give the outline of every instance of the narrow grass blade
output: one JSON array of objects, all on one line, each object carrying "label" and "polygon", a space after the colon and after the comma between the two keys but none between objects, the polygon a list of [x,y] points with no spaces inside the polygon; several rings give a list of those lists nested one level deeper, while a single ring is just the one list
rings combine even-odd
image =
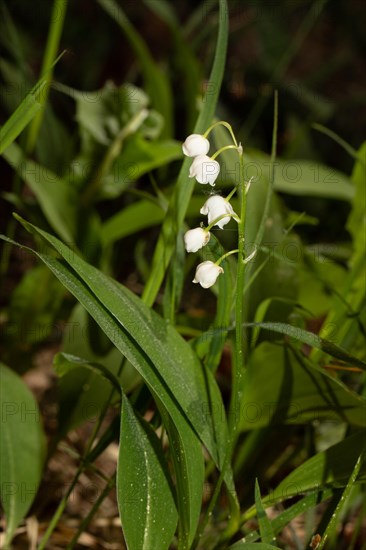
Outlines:
[{"label": "narrow grass blade", "polygon": [[356,150],[348,143],[344,140],[337,134],[328,128],[322,125],[317,123],[313,123],[312,128],[326,135],[334,141],[348,153],[351,157],[360,162],[365,166],[365,160],[360,153]]},{"label": "narrow grass blade", "polygon": [[269,322],[264,322],[262,323],[246,323],[246,326],[253,327],[258,327],[272,332],[279,333],[313,347],[319,349],[335,358],[358,367],[366,371],[366,363],[362,360],[353,356],[345,349],[313,333],[300,328],[285,323]]},{"label": "narrow grass blade", "polygon": [[[188,176],[191,159],[186,158],[183,163],[162,229],[156,247],[154,254],[150,276],[144,289],[143,298],[145,302],[150,305],[154,302],[162,282],[173,252],[177,235],[182,226],[195,183]],[[219,16],[220,23],[213,66],[208,80],[214,84],[213,89],[208,89],[203,100],[203,106],[194,129],[194,133],[202,133],[209,125],[214,115],[215,109],[224,72],[226,56],[228,33],[228,9],[226,0],[219,0],[220,9]]]},{"label": "narrow grass blade", "polygon": [[11,145],[24,129],[32,120],[41,108],[42,106],[40,98],[46,85],[46,80],[41,78],[36,85],[26,96],[15,111],[0,129],[0,155]]},{"label": "narrow grass blade", "polygon": [[[49,88],[53,73],[54,61],[56,57],[64,22],[67,6],[67,0],[54,0],[53,8],[47,42],[46,48],[41,71],[41,78],[43,78],[45,82],[45,86],[44,91],[40,99],[40,105],[43,106],[47,103]],[[27,139],[26,150],[29,154],[33,151],[43,119],[44,110],[42,109],[34,119],[30,127]]]},{"label": "narrow grass blade", "polygon": [[[281,532],[283,528],[295,518],[308,510],[313,508],[318,504],[319,504],[333,495],[333,489],[329,489],[324,491],[315,491],[310,493],[288,508],[275,518],[271,522],[274,533],[277,534]],[[245,536],[245,542],[249,543],[256,542],[260,537],[259,531],[252,531]],[[244,523],[255,516],[257,512],[256,508],[252,508],[250,513],[245,513],[242,517],[242,522]]]},{"label": "narrow grass blade", "polygon": [[270,521],[266,514],[265,510],[262,503],[260,489],[258,479],[256,479],[255,486],[255,504],[256,508],[260,534],[263,543],[270,544],[276,543],[276,538],[274,534],[272,526]]},{"label": "narrow grass blade", "polygon": [[[358,431],[358,432],[312,457],[306,461],[292,472],[278,485],[274,491],[267,496],[263,498],[263,505],[269,506],[295,496],[301,495],[309,491],[321,490],[333,487],[338,487],[346,486],[349,480],[349,477],[359,456],[364,452],[366,431]],[[357,472],[357,476],[359,480],[365,479],[366,470],[364,464],[361,464]]]},{"label": "narrow grass blade", "polygon": [[335,540],[336,535],[337,531],[338,523],[340,516],[346,501],[350,494],[359,474],[364,457],[365,452],[363,452],[358,458],[351,474],[348,482],[344,490],[336,508],[332,515],[327,527],[318,546],[317,550],[322,550],[329,539]]}]

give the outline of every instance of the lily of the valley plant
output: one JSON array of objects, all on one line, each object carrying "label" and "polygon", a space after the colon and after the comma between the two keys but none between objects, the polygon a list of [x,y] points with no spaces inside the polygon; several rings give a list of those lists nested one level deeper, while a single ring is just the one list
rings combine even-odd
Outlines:
[{"label": "lily of the valley plant", "polygon": [[[200,263],[196,268],[193,283],[198,283],[205,289],[212,287],[224,270],[220,264],[230,255],[237,254],[235,313],[235,332],[232,369],[232,378],[229,423],[229,438],[223,467],[209,506],[207,518],[215,503],[225,472],[231,461],[238,433],[238,423],[235,413],[242,398],[245,367],[243,326],[243,301],[245,270],[246,264],[253,258],[255,251],[246,258],[245,251],[245,236],[246,196],[250,186],[250,181],[247,185],[244,180],[244,163],[242,146],[237,141],[231,126],[227,122],[219,121],[212,125],[203,135],[193,134],[187,137],[183,145],[183,153],[193,159],[188,176],[193,177],[201,184],[210,184],[213,188],[221,167],[216,159],[224,150],[233,149],[238,153],[240,164],[240,179],[228,196],[224,197],[217,193],[212,194],[201,207],[200,213],[208,218],[208,225],[188,230],[184,236],[185,247],[187,252],[196,252],[205,247],[210,240],[210,231],[216,226],[221,230],[233,219],[238,225],[238,245],[236,249],[228,251],[215,261],[207,260]],[[209,156],[210,144],[207,137],[213,128],[218,125],[222,125],[228,129],[232,141]],[[240,514],[240,505],[234,498],[231,507],[231,517],[233,522],[237,521]],[[231,197],[237,191],[240,207],[240,216],[235,212],[230,202]]]}]

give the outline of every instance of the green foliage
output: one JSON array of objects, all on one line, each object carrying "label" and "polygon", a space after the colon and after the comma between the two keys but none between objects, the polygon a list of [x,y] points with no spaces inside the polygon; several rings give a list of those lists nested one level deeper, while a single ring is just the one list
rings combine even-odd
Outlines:
[{"label": "green foliage", "polygon": [[363,255],[366,247],[365,226],[365,218],[364,214],[365,202],[365,192],[366,154],[366,142],[361,147],[358,153],[358,157],[355,164],[351,178],[355,188],[352,211],[348,219],[347,228],[352,236],[354,248],[353,253],[355,259]]},{"label": "green foliage", "polygon": [[163,452],[161,443],[148,423],[138,419],[135,415],[128,400],[125,396],[122,400],[121,417],[120,451],[117,469],[118,502],[125,539],[128,547],[134,550],[157,548],[168,549],[176,528],[178,518],[170,476]]},{"label": "green foliage", "polygon": [[[2,6],[1,41],[6,55],[0,61],[1,79],[15,93],[4,93],[0,154],[5,161],[4,202],[17,211],[13,219],[4,207],[4,252],[0,268],[3,292],[0,315],[0,339],[6,365],[0,365],[1,390],[0,481],[6,524],[5,546],[10,544],[28,514],[38,490],[46,456],[45,439],[37,403],[18,375],[33,367],[37,351],[52,352],[58,420],[48,451],[48,458],[74,429],[82,434],[88,421],[92,432],[80,456],[70,491],[62,498],[38,547],[46,549],[80,476],[94,471],[106,485],[67,545],[71,550],[115,484],[124,541],[129,549],[209,550],[221,548],[263,550],[288,547],[286,526],[301,515],[305,525],[303,540],[294,542],[305,549],[314,533],[322,536],[319,548],[332,548],[341,524],[361,510],[366,478],[365,310],[365,142],[357,149],[333,131],[340,106],[315,89],[343,62],[338,58],[297,82],[295,62],[309,33],[327,6],[324,0],[311,4],[281,5],[276,13],[262,2],[256,18],[238,17],[242,5],[221,1],[198,4],[186,21],[170,2],[143,0],[140,19],[133,20],[135,7],[112,0],[92,2],[81,26],[77,4],[56,0],[39,21],[40,43],[15,19],[18,9]],[[208,226],[199,209],[213,193],[228,197],[237,216],[222,230],[210,226],[210,241],[195,254],[186,254],[183,236],[188,228]],[[183,158],[181,142],[187,134],[207,132],[211,156],[216,149],[221,170],[214,187],[197,185],[189,175],[191,159]],[[192,284],[192,266],[208,260],[223,269],[216,283],[206,290]],[[90,12],[99,21],[86,63],[79,63],[80,51],[72,46],[73,35],[88,28]],[[116,472],[109,480],[95,462],[111,443],[119,443]],[[80,74],[70,73],[70,53],[57,57],[60,46],[70,47]],[[235,47],[242,51],[241,36],[249,36],[248,49],[238,66]],[[351,548],[356,548],[362,533],[361,519],[355,526]],[[257,49],[261,52],[248,71],[245,56]],[[333,162],[334,150],[348,156],[344,162]],[[273,123],[272,150],[268,152],[269,126]],[[164,48],[150,40],[161,32]],[[35,44],[43,44],[43,59],[38,59]],[[228,115],[235,127],[214,118]],[[274,113],[267,107],[275,89]],[[300,20],[293,37],[288,29]],[[325,156],[326,142],[333,155]]]},{"label": "green foliage", "polygon": [[[343,422],[360,427],[366,427],[366,401],[356,393],[351,391],[347,386],[304,358],[301,354],[268,342],[264,342],[258,346],[250,357],[247,376],[246,397],[242,405],[241,417],[243,430],[251,430],[278,424],[304,424],[322,419]],[[270,384],[266,383],[270,379]]]},{"label": "green foliage", "polygon": [[338,502],[335,510],[325,530],[321,541],[319,545],[320,550],[325,546],[329,539],[334,543],[336,539],[337,533],[337,527],[340,515],[343,508],[348,498],[349,497],[360,472],[361,466],[365,456],[365,445],[362,452],[358,458],[355,465],[347,484]]},{"label": "green foliage", "polygon": [[72,245],[75,241],[77,208],[75,187],[74,189],[70,183],[61,178],[50,170],[31,160],[25,159],[22,150],[15,142],[3,153],[3,156],[20,178],[27,183],[37,199],[46,219],[55,232],[61,236],[65,241]]},{"label": "green foliage", "polygon": [[5,547],[10,543],[20,522],[27,514],[36,495],[41,479],[45,456],[45,439],[41,422],[41,417],[36,400],[24,383],[13,371],[3,364],[0,364],[0,394],[1,416],[0,444],[1,454],[0,471],[1,503],[4,510],[7,523],[6,536],[4,542]]},{"label": "green foliage", "polygon": [[[350,472],[352,473],[355,465],[360,455],[364,452],[365,442],[365,430],[356,433],[324,451],[315,455],[306,461],[292,472],[284,479],[280,483],[263,501],[264,504],[272,504],[276,502],[280,502],[297,495],[316,489],[319,491],[329,487],[343,487],[347,486]],[[364,480],[366,471],[364,463],[362,468],[358,469],[356,477],[360,480]]]}]

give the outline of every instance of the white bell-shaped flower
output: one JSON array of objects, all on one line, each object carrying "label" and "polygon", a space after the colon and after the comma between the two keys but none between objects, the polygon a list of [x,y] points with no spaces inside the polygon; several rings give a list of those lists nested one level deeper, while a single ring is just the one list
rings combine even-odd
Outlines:
[{"label": "white bell-shaped flower", "polygon": [[202,135],[198,134],[192,134],[187,137],[185,141],[182,145],[183,153],[187,156],[191,157],[195,157],[199,155],[205,155],[209,152],[210,145],[209,141]]},{"label": "white bell-shaped flower", "polygon": [[196,252],[208,243],[210,239],[210,232],[205,230],[200,227],[193,229],[189,230],[185,233],[184,238],[185,247],[187,252]]},{"label": "white bell-shaped flower", "polygon": [[220,171],[220,167],[219,163],[206,155],[202,154],[195,157],[190,168],[189,177],[195,177],[198,182],[202,184],[209,184],[213,187]]},{"label": "white bell-shaped flower", "polygon": [[195,278],[193,279],[193,283],[198,283],[205,289],[210,287],[214,285],[219,275],[224,272],[223,268],[217,265],[211,261],[204,261],[198,265],[196,269]]},{"label": "white bell-shaped flower", "polygon": [[[237,217],[230,203],[226,199],[219,195],[211,195],[200,210],[200,213],[204,215],[208,215],[208,226],[217,219],[226,214]],[[220,219],[216,224],[220,229],[230,221],[231,217],[229,216],[225,216]]]}]

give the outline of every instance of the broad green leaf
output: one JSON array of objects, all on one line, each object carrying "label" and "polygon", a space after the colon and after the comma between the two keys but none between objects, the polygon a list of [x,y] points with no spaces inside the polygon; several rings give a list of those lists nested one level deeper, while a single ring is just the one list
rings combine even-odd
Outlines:
[{"label": "broad green leaf", "polygon": [[[196,435],[182,410],[176,402],[174,397],[158,375],[148,357],[131,341],[129,337],[115,321],[114,317],[107,314],[104,308],[72,272],[67,270],[62,264],[53,258],[37,254],[66,287],[73,293],[100,325],[119,350],[123,352],[139,372],[145,373],[143,376],[158,404],[161,398],[160,412],[165,419],[169,435],[175,450],[180,453],[174,459],[179,493],[177,497],[181,518],[185,521],[183,534],[186,540],[192,540],[199,517],[201,498],[204,475],[202,451]],[[93,375],[97,380],[86,377],[81,372],[82,378],[78,378],[80,372],[76,369],[69,374],[75,376],[64,389],[65,396],[62,402],[67,414],[70,400],[72,405],[76,404],[66,424],[67,429],[97,413],[105,397],[99,375]],[[213,406],[218,437],[222,448],[227,438],[220,434],[226,434],[226,423],[223,417],[223,409],[219,406]],[[208,419],[211,414],[209,402],[204,400],[192,404],[192,412],[196,409]],[[216,385],[208,379],[213,403],[217,403],[220,396]],[[232,474],[227,472],[226,482],[233,491]],[[91,401],[89,386],[97,391],[95,399]],[[66,431],[64,426],[61,436]],[[69,375],[62,378],[63,382]],[[83,391],[80,396],[80,386]]]},{"label": "broad green leaf", "polygon": [[189,548],[194,538],[200,515],[205,475],[202,449],[200,443],[193,433],[186,430],[184,424],[184,418],[178,419],[173,423],[165,409],[158,403],[159,409],[165,426],[169,435],[169,441],[172,452],[172,459],[174,466],[176,480],[177,494],[177,504],[179,519],[179,543],[183,549]]},{"label": "broad green leaf", "polygon": [[112,198],[118,195],[132,183],[137,180],[143,175],[159,167],[167,164],[182,157],[182,153],[181,144],[173,140],[153,141],[148,140],[139,135],[133,135],[126,143],[121,153],[117,158],[114,164],[112,172],[105,177],[102,190],[103,194],[106,198]]},{"label": "broad green leaf", "polygon": [[[116,283],[79,258],[57,239],[28,224],[27,229],[37,232],[52,244],[77,271],[78,275],[72,270],[53,258],[38,254],[60,280],[80,301],[117,347],[135,367],[145,380],[153,394],[164,406],[178,432],[186,457],[190,456],[194,431],[200,436],[218,466],[222,466],[227,438],[227,427],[220,392],[211,374],[203,371],[189,345],[178,334],[172,326],[165,322],[153,311],[129,291]],[[225,480],[231,490],[233,490],[231,472],[228,470]],[[194,503],[183,495],[185,507],[192,508]],[[185,459],[189,469],[193,463]],[[185,483],[189,486],[190,480],[186,479]],[[191,493],[194,500],[198,498]],[[195,528],[191,524],[190,531]]]},{"label": "broad green leaf", "polygon": [[287,508],[280,514],[272,520],[272,526],[275,532],[278,533],[295,518],[301,514],[304,514],[305,511],[315,507],[317,505],[332,496],[333,491],[329,489],[322,491],[318,491],[316,490],[306,495],[306,496]]},{"label": "broad green leaf", "polygon": [[[355,189],[350,180],[347,176],[340,172],[319,162],[296,159],[286,160],[276,159],[275,164],[275,169],[274,190],[293,195],[310,196],[336,199],[348,201],[352,201],[355,194]],[[270,174],[270,157],[259,151],[248,149],[245,164],[245,177],[247,179],[253,176],[253,184],[254,186],[261,177],[268,179]]]},{"label": "broad green leaf", "polygon": [[[102,241],[104,245],[110,244],[117,240],[149,227],[157,225],[163,222],[166,212],[163,205],[159,206],[158,202],[146,199],[142,199],[124,208],[119,212],[105,221],[102,227],[101,234]],[[198,213],[204,202],[203,196],[192,196],[187,212],[187,217],[196,218]],[[231,202],[235,205],[235,199]]]},{"label": "broad green leaf", "polygon": [[316,197],[329,198],[347,201],[351,201],[354,196],[354,187],[347,176],[333,168],[326,166],[321,163],[304,160],[296,160],[292,161],[279,161],[279,165],[276,169],[276,176],[274,184],[274,190],[293,195],[309,196]]},{"label": "broad green leaf", "polygon": [[270,425],[281,424],[305,424],[313,420],[326,419],[348,423],[355,426],[366,427],[366,401],[347,387],[342,382],[327,374],[324,370],[303,361],[301,365],[290,351],[265,341],[257,347],[250,357],[248,364],[245,400],[241,406],[241,427],[245,430],[251,430]]},{"label": "broad green leaf", "polygon": [[31,91],[26,96],[15,111],[0,129],[0,154],[9,147],[34,117],[41,108],[40,95],[46,84],[46,79],[41,79]]},{"label": "broad green leaf", "polygon": [[298,302],[311,311],[313,316],[322,316],[331,309],[335,291],[343,287],[345,283],[346,271],[339,263],[330,260],[326,258],[315,249],[315,250],[305,252],[305,260],[298,273],[299,281],[299,289]]},{"label": "broad green leaf", "polygon": [[[137,180],[143,175],[154,169],[167,164],[172,161],[183,158],[181,143],[174,140],[151,141],[146,139],[139,135],[135,135],[127,142],[125,147],[115,163],[115,177],[126,179],[129,177],[131,181]],[[118,183],[115,178],[115,183]]]},{"label": "broad green leaf", "polygon": [[113,216],[106,220],[102,227],[101,237],[104,245],[111,244],[117,240],[136,232],[160,223],[163,221],[165,214],[164,210],[157,204],[148,200],[143,199],[128,206]]},{"label": "broad green leaf", "polygon": [[[124,336],[123,340],[127,343],[126,352],[131,348],[146,355],[151,366],[145,368],[146,362],[131,361],[151,388],[159,394],[157,390],[166,388],[160,397],[165,406],[163,396],[167,390],[188,418],[217,463],[220,464],[219,455],[223,460],[225,444],[225,437],[216,443],[214,429],[211,415],[207,414],[207,407],[212,401],[212,406],[219,409],[222,404],[219,391],[212,376],[209,372],[204,372],[190,346],[177,332],[172,325],[166,322],[154,311],[147,306],[133,293],[86,262],[56,238],[33,225],[21,220],[23,224],[30,232],[38,234],[54,247],[75,272],[66,271],[74,278],[76,273],[106,311],[108,317],[112,317],[116,326]],[[222,427],[225,423],[223,420],[220,424],[221,435],[223,435]],[[211,395],[213,388],[217,388],[215,395]],[[130,360],[127,354],[121,349],[122,353]],[[208,384],[212,386],[208,394]]]},{"label": "broad green leaf", "polygon": [[71,245],[74,243],[77,207],[76,191],[71,185],[43,166],[25,158],[23,152],[16,143],[12,143],[3,154],[4,159],[8,162],[23,181],[28,184],[37,199],[45,217],[50,225],[58,235]]},{"label": "broad green leaf", "polygon": [[37,403],[33,396],[19,376],[6,366],[0,363],[0,394],[1,416],[0,443],[0,475],[1,501],[5,514],[7,523],[6,527],[5,546],[10,543],[20,522],[26,515],[36,495],[41,479],[45,453],[45,439],[42,427],[41,418]]},{"label": "broad green leaf", "polygon": [[260,490],[259,486],[258,479],[256,479],[255,488],[255,504],[256,508],[260,534],[262,541],[267,544],[271,544],[276,542],[276,540],[271,523],[269,519],[266,514],[265,510],[262,503]]},{"label": "broad green leaf", "polygon": [[[356,433],[324,451],[319,453],[307,460],[287,476],[270,494],[263,498],[263,502],[267,507],[292,497],[301,495],[307,492],[315,490],[321,490],[333,487],[343,487],[347,485],[349,478],[360,455],[364,452],[366,441],[366,432],[364,430]],[[366,478],[366,463],[361,466],[357,479],[357,481],[364,481]]]},{"label": "broad green leaf", "polygon": [[183,289],[185,282],[185,267],[186,253],[184,243],[184,234],[182,230],[177,237],[176,247],[174,255],[168,271],[164,292],[163,303],[163,317],[174,325],[176,322],[176,312],[179,310],[182,298]]},{"label": "broad green leaf", "polygon": [[[189,167],[191,163],[190,159],[186,158],[183,163],[178,178],[170,203],[167,215],[164,222],[154,254],[151,273],[144,290],[143,299],[148,305],[152,305],[158,292],[174,249],[176,237],[182,227],[194,186],[194,182],[188,178]],[[202,134],[210,124],[214,115],[215,109],[224,72],[226,56],[228,32],[228,8],[226,0],[219,0],[219,28],[213,65],[208,81],[213,84],[212,90],[208,88],[202,104],[202,108],[193,132]]]},{"label": "broad green leaf", "polygon": [[117,496],[123,531],[127,546],[129,550],[149,550],[155,548],[168,549],[175,532],[178,516],[174,499],[171,479],[160,442],[155,433],[147,423],[139,419],[135,415],[127,397],[123,396],[122,402],[120,440],[118,463],[117,468]]}]

